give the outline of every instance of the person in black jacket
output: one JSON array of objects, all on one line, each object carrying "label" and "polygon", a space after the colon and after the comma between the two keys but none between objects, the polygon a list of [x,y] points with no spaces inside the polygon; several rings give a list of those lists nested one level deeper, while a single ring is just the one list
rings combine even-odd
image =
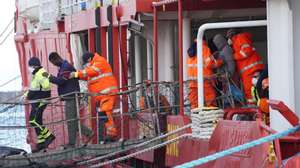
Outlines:
[{"label": "person in black jacket", "polygon": [[[59,67],[58,73],[56,77],[47,73],[42,74],[49,78],[50,82],[56,84],[58,87],[58,94],[63,97],[60,99],[65,102],[64,111],[66,120],[72,120],[67,122],[68,127],[69,143],[65,146],[66,148],[73,147],[75,146],[76,140],[76,134],[78,131],[77,111],[75,95],[74,91],[75,92],[79,92],[80,88],[79,83],[77,79],[69,79],[69,76],[71,72],[75,72],[76,70],[68,61],[64,60],[60,57],[58,53],[54,52],[53,52],[49,54],[49,61],[54,65],[58,67]],[[81,125],[81,130],[82,134],[88,137],[88,141],[90,141],[93,135],[93,132],[87,127],[83,125]]]}]

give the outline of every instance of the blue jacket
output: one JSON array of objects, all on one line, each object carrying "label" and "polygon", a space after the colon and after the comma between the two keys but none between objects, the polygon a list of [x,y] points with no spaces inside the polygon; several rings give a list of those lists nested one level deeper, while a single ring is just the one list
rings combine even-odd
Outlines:
[{"label": "blue jacket", "polygon": [[80,88],[79,83],[77,79],[68,79],[68,77],[71,72],[75,72],[76,70],[72,65],[65,60],[64,60],[60,67],[58,72],[57,77],[53,76],[50,77],[50,82],[56,84],[58,87],[58,93],[59,95],[63,95],[74,92],[79,92],[80,90]]}]

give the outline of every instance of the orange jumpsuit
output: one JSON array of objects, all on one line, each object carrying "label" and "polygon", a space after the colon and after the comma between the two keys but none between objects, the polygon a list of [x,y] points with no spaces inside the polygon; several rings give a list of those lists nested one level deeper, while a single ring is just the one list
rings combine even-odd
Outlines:
[{"label": "orange jumpsuit", "polygon": [[[187,67],[188,65],[187,72],[189,82],[189,86],[190,90],[189,97],[192,109],[198,107],[198,95],[197,74],[197,56],[189,57],[188,55],[187,62]],[[210,51],[210,50],[205,42],[203,42],[203,78],[207,78],[214,74],[213,70],[218,67],[220,67],[223,63],[224,62],[220,59],[215,59],[212,55]],[[215,100],[216,96],[216,94],[215,89],[213,85],[212,80],[206,79],[204,81],[204,95],[205,105],[208,106],[215,106],[216,104]]]},{"label": "orange jumpsuit", "polygon": [[252,94],[251,96],[252,79],[255,73],[258,72],[262,71],[264,69],[264,65],[262,61],[261,57],[255,50],[252,43],[251,34],[249,33],[241,33],[236,35],[235,35],[231,38],[232,42],[232,47],[234,51],[234,58],[236,62],[237,67],[237,71],[239,72],[243,86],[245,97],[248,103],[253,103]]},{"label": "orange jumpsuit", "polygon": [[108,120],[105,124],[106,130],[108,135],[113,137],[117,135],[117,130],[114,123],[112,114],[116,96],[114,95],[107,95],[109,94],[117,92],[117,83],[116,79],[113,74],[110,64],[107,62],[105,58],[95,53],[94,57],[93,58],[87,67],[83,70],[78,71],[75,73],[75,77],[77,77],[81,79],[82,80],[87,80],[88,82],[88,89],[90,93],[95,93],[104,94],[102,95],[96,96],[94,97],[97,103],[98,102],[99,102],[101,111],[106,113]]}]

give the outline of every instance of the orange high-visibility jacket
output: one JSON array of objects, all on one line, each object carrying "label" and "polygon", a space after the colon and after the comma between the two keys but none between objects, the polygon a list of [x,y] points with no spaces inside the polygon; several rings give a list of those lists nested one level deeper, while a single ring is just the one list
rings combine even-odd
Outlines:
[{"label": "orange high-visibility jacket", "polygon": [[233,47],[232,45],[234,52],[234,59],[236,60],[237,68],[238,72],[241,74],[251,74],[258,71],[263,70],[264,66],[263,62],[261,58],[258,54],[253,46],[251,34],[249,33],[241,33],[232,37]]},{"label": "orange high-visibility jacket", "polygon": [[88,82],[88,88],[89,92],[94,93],[98,93],[105,94],[118,91],[117,90],[117,83],[116,79],[113,74],[112,69],[110,65],[106,60],[105,58],[95,53],[95,54],[92,60],[87,67],[83,70],[77,71],[76,77],[77,75],[80,79],[89,81]]},{"label": "orange high-visibility jacket", "polygon": [[[214,69],[220,67],[223,63],[224,62],[220,59],[215,59],[211,53],[211,52],[206,43],[204,41],[203,44],[203,76],[205,77],[209,77],[214,74]],[[187,72],[188,80],[197,80],[197,56],[191,57],[188,56],[187,61]]]},{"label": "orange high-visibility jacket", "polygon": [[[188,80],[192,80],[189,82],[190,92],[189,98],[190,100],[192,109],[198,107],[197,83],[197,56],[193,56],[195,57],[188,57],[187,62],[187,66],[188,66],[187,70]],[[203,76],[205,77],[209,77],[214,74],[214,69],[221,66],[223,62],[221,59],[215,59],[211,54],[210,50],[205,42],[203,42]],[[215,90],[210,80],[205,80],[204,83],[204,97],[206,106],[210,106],[214,105],[214,101],[216,96]]]}]

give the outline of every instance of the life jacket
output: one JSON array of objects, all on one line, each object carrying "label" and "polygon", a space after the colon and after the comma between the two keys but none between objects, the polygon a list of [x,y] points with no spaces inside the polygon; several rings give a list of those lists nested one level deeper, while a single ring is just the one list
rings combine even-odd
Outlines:
[{"label": "life jacket", "polygon": [[[223,62],[219,59],[216,60],[212,55],[210,51],[210,50],[205,42],[202,43],[203,47],[203,77],[209,77],[214,74],[214,69],[221,66]],[[190,87],[197,87],[197,78],[198,74],[197,73],[197,57],[195,56],[191,56],[193,57],[188,56],[187,59],[187,72],[188,80],[192,81],[196,81],[190,83]]]},{"label": "life jacket", "polygon": [[81,79],[87,80],[88,84],[88,88],[89,92],[94,93],[106,94],[114,92],[117,92],[117,81],[113,74],[112,69],[110,65],[106,60],[105,58],[95,53],[95,54],[92,60],[85,69],[77,72],[77,76]]},{"label": "life jacket", "polygon": [[46,72],[44,68],[40,67],[36,69],[35,69],[32,75],[32,79],[30,83],[30,87],[27,93],[24,94],[27,96],[28,100],[33,100],[38,99],[49,98],[51,95],[51,87],[49,79],[43,76],[42,74],[45,72]]},{"label": "life jacket", "polygon": [[232,42],[233,42],[232,46],[234,51],[234,58],[236,61],[237,69],[240,74],[251,74],[258,71],[262,71],[264,69],[264,65],[260,55],[258,54],[253,46],[253,44],[250,33],[241,33],[232,37]]}]

